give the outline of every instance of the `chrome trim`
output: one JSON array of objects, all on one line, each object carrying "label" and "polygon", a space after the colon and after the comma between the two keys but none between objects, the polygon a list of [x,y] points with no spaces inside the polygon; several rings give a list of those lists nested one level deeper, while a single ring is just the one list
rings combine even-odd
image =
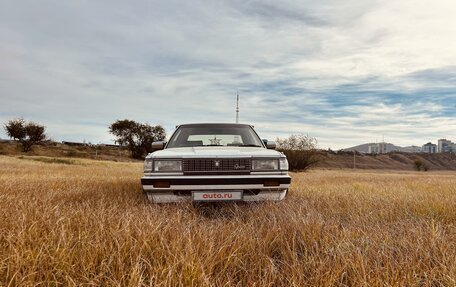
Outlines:
[{"label": "chrome trim", "polygon": [[286,170],[276,170],[274,171],[251,171],[250,175],[273,175],[271,176],[278,175],[288,175],[288,171]]},{"label": "chrome trim", "polygon": [[[253,157],[250,155],[231,155],[233,156],[227,155],[177,155],[173,155],[173,157],[166,156],[160,157],[161,156],[156,156],[155,157],[153,153],[151,153],[149,158],[153,159],[154,160],[171,160],[192,159],[211,159],[226,158],[233,159],[238,158],[242,159],[251,158]],[[269,158],[272,156],[263,156]],[[171,148],[169,149],[173,149],[175,148]],[[262,156],[257,156],[260,157]],[[279,158],[281,157],[276,157]]]},{"label": "chrome trim", "polygon": [[276,190],[285,189],[289,188],[289,184],[281,184],[278,186],[266,186],[266,187],[262,184],[245,184],[243,185],[170,185],[170,187],[165,189],[163,188],[156,188],[152,185],[143,185],[143,190],[148,191],[159,191],[163,192],[165,191],[184,190],[188,190],[192,191],[197,190],[247,190],[251,189],[270,190]]},{"label": "chrome trim", "polygon": [[180,179],[180,176],[183,176],[183,172],[174,173],[168,172],[150,172],[148,173],[144,173],[144,176],[142,177],[150,177],[152,178],[164,176],[179,176]]},{"label": "chrome trim", "polygon": [[[233,179],[256,178],[264,178],[264,176],[260,174],[240,175],[212,175],[207,176],[197,175],[190,175],[174,176],[161,174],[157,174],[157,175],[158,176],[153,176],[150,178],[155,178],[159,177],[163,179],[163,180],[170,179],[203,179],[208,178],[212,179],[214,178]],[[270,180],[281,178],[289,178],[289,174],[282,174],[276,173]],[[148,178],[148,176],[144,176],[141,178]]]},{"label": "chrome trim", "polygon": [[[288,175],[288,171],[286,170],[272,170],[270,171],[250,171],[250,174],[242,175],[238,175],[236,176],[241,176],[243,177],[251,175],[270,175],[274,176],[279,175]],[[185,174],[182,172],[144,172],[144,177],[154,177],[160,176],[158,177],[165,176],[179,176],[180,179]],[[213,175],[209,172],[206,174],[201,175],[196,175],[193,177],[198,178],[209,176],[212,178],[216,176],[219,176],[227,178],[234,178],[232,177],[236,175]],[[238,170],[232,170],[235,171],[240,171]]]}]

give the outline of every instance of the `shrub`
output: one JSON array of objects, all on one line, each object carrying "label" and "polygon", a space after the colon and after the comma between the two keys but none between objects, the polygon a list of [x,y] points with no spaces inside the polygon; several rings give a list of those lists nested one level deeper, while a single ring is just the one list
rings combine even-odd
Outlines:
[{"label": "shrub", "polygon": [[421,171],[421,170],[423,167],[423,162],[420,160],[415,160],[414,163],[415,170],[420,171]]},{"label": "shrub", "polygon": [[429,171],[430,167],[421,160],[415,160],[414,163],[414,167],[416,171]]},{"label": "shrub", "polygon": [[302,150],[304,151],[296,150],[281,150],[287,157],[289,164],[289,169],[292,171],[304,171],[310,168],[315,165],[321,161],[321,155],[315,150]]},{"label": "shrub", "polygon": [[307,136],[308,135],[299,134],[297,135],[291,135],[290,137],[282,139],[278,138],[277,141],[278,150],[284,153],[287,157],[289,164],[289,169],[293,171],[304,171],[310,168],[316,164],[321,161],[321,154],[316,150],[317,141],[315,138]]}]

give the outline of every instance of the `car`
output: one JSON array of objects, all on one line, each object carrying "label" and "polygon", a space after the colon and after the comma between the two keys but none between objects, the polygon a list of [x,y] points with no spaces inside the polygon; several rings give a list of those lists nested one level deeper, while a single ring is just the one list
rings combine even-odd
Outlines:
[{"label": "car", "polygon": [[144,163],[144,175],[141,179],[143,190],[150,201],[157,203],[189,201],[199,202],[226,201],[280,201],[286,197],[291,180],[288,171],[288,161],[284,154],[275,150],[276,145],[273,141],[261,140],[252,125],[243,124],[219,123],[179,124],[167,143],[162,141],[152,143],[153,152],[148,154]]}]

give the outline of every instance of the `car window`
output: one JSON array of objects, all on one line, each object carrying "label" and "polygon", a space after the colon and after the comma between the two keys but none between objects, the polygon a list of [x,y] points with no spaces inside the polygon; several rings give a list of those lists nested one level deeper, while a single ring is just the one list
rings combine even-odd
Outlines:
[{"label": "car window", "polygon": [[250,126],[234,125],[230,126],[230,125],[188,125],[182,126],[174,133],[169,142],[167,148],[180,147],[205,146],[254,146],[263,147],[262,142]]},{"label": "car window", "polygon": [[222,145],[239,144],[243,144],[242,139],[239,135],[209,135],[203,134],[205,135],[190,135],[187,140],[187,141],[192,142],[197,142],[202,144],[203,145]]}]

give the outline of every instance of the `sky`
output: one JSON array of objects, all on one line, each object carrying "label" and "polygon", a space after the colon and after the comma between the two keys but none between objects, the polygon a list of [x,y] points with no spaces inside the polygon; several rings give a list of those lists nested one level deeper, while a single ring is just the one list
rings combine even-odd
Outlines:
[{"label": "sky", "polygon": [[[57,141],[86,141],[94,143],[110,143],[115,138],[108,133],[108,125],[118,119],[130,119],[164,126],[169,136],[177,124],[199,122],[234,122],[237,90],[240,96],[240,122],[253,124],[262,138],[274,139],[302,133],[317,138],[319,148],[339,149],[363,143],[384,140],[399,145],[420,145],[443,137],[456,141],[456,6],[455,0],[428,1],[390,0],[302,1],[120,1],[0,0],[0,123],[19,117],[46,125],[48,136]],[[0,138],[7,138],[1,129]]]}]

